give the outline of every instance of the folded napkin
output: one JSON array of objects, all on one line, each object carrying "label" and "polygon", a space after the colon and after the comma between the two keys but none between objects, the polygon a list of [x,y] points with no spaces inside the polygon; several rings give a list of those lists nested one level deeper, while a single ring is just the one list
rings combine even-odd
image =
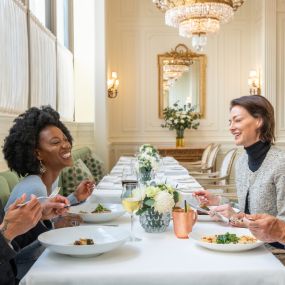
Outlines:
[{"label": "folded napkin", "polygon": [[120,190],[94,190],[92,194],[88,200],[91,202],[102,203],[121,203],[121,195],[122,191]]},{"label": "folded napkin", "polygon": [[99,183],[96,187],[99,191],[99,189],[102,190],[122,190],[123,188],[121,184],[115,183],[117,184],[110,182],[105,182],[103,181]]},{"label": "folded napkin", "polygon": [[187,184],[182,183],[178,183],[178,184],[177,188],[180,189],[194,189],[194,187],[197,191],[197,188],[202,188],[202,187],[199,183],[195,182],[191,183],[187,183]]},{"label": "folded napkin", "polygon": [[163,169],[168,170],[186,170],[183,166],[177,165],[168,165],[163,167],[165,168]]},{"label": "folded napkin", "polygon": [[174,177],[172,178],[179,182],[183,183],[184,182],[191,182],[196,181],[195,178],[191,177],[193,176],[187,175],[181,175],[177,177]]},{"label": "folded napkin", "polygon": [[166,169],[164,172],[166,176],[174,176],[178,175],[176,176],[184,175],[188,174],[188,171],[184,169],[176,170],[170,169]]},{"label": "folded napkin", "polygon": [[111,182],[115,184],[120,184],[121,182],[121,177],[112,175],[106,175],[108,176],[104,176],[101,182]]}]

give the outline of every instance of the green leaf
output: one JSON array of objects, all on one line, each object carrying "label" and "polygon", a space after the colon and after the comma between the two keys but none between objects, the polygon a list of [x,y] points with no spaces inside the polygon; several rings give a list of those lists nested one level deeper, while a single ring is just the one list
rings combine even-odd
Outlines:
[{"label": "green leaf", "polygon": [[152,207],[154,204],[154,200],[152,199],[146,199],[148,200],[144,201],[144,204],[150,207]]},{"label": "green leaf", "polygon": [[174,191],[173,195],[174,199],[174,201],[176,204],[179,200],[179,193],[176,191]]}]

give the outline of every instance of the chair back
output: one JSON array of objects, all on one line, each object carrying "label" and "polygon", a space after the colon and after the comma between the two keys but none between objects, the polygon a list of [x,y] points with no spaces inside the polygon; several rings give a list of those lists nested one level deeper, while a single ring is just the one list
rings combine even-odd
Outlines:
[{"label": "chair back", "polygon": [[212,144],[208,144],[204,150],[201,158],[201,164],[202,166],[207,164],[207,161],[209,157],[209,155],[214,145],[214,143],[210,143]]},{"label": "chair back", "polygon": [[215,168],[216,160],[218,152],[220,148],[220,144],[215,144],[212,148],[209,154],[206,166],[210,173],[211,172],[215,170]]},{"label": "chair back", "polygon": [[234,160],[237,152],[237,148],[233,148],[226,153],[221,164],[219,174],[222,178],[222,176],[226,176],[227,178],[219,183],[219,184],[224,185],[228,184]]}]

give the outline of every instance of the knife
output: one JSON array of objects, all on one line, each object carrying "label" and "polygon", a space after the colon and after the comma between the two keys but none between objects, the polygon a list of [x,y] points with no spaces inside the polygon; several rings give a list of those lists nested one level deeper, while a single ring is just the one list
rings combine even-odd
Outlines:
[{"label": "knife", "polygon": [[[203,213],[210,215],[210,211],[204,209],[197,205],[192,204],[194,203],[188,202],[187,202],[191,207],[197,210],[198,210]],[[226,217],[215,211],[211,211],[211,213],[218,217],[220,220],[226,223],[229,223],[229,219]]]},{"label": "knife", "polygon": [[82,202],[73,203],[73,204],[66,205],[62,208],[67,208],[79,205],[83,204],[85,201],[80,201]]}]

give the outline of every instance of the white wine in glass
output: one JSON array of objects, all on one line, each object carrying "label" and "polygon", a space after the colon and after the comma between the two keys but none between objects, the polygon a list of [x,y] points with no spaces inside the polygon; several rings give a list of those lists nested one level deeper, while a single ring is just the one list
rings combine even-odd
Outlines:
[{"label": "white wine in glass", "polygon": [[134,212],[135,212],[139,209],[141,202],[142,198],[141,200],[140,190],[137,183],[127,183],[129,184],[124,184],[124,185],[121,197],[122,203],[123,208],[131,215],[131,234],[130,241],[139,241],[142,240],[134,236],[133,229]]}]

